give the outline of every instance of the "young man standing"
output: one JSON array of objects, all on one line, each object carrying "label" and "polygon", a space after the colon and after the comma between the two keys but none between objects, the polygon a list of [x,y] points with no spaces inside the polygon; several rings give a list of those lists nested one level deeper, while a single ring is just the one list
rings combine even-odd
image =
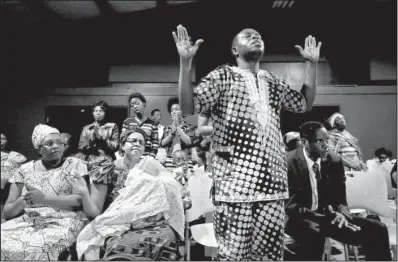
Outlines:
[{"label": "young man standing", "polygon": [[281,133],[279,111],[283,109],[299,113],[303,113],[312,108],[316,93],[316,71],[321,43],[317,45],[314,36],[306,37],[304,49],[296,46],[306,63],[305,78],[301,93],[291,89],[285,80],[266,70],[261,70],[259,62],[264,54],[264,44],[259,33],[252,29],[244,29],[234,37],[231,50],[236,59],[237,66],[222,66],[209,73],[196,88],[191,88],[190,72],[193,58],[203,40],[198,40],[193,46],[185,28],[179,25],[173,35],[180,58],[180,72],[178,90],[181,107],[185,115],[194,113],[194,106],[196,112],[209,112],[213,122],[214,132],[212,136],[214,154],[213,159],[213,194],[215,205],[213,216],[215,232],[219,244],[218,259],[225,260],[281,260],[283,256],[284,216],[284,201],[288,198],[287,171],[284,146]]}]

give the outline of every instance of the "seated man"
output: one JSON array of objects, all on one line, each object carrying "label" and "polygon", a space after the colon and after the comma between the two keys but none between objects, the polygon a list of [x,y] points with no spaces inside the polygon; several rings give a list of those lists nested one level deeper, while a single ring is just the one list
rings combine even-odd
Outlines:
[{"label": "seated man", "polygon": [[388,232],[384,224],[376,220],[352,216],[347,206],[344,167],[340,156],[328,150],[327,142],[328,132],[320,122],[307,122],[300,127],[300,134],[303,146],[287,154],[289,191],[290,197],[286,205],[286,213],[289,218],[286,225],[286,232],[298,242],[297,260],[321,260],[325,242],[325,237],[329,237],[344,243],[363,246],[367,260],[391,260]]}]

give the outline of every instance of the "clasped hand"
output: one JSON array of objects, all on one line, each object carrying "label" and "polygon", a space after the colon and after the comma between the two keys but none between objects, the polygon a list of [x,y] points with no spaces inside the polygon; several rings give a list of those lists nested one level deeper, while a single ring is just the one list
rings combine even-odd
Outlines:
[{"label": "clasped hand", "polygon": [[34,187],[27,184],[25,184],[25,186],[28,192],[23,197],[26,202],[31,205],[36,204],[44,204],[44,194],[38,189]]}]

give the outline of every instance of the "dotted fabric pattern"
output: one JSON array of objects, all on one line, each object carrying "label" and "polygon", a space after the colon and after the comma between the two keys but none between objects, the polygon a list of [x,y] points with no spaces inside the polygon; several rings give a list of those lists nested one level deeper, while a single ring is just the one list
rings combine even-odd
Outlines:
[{"label": "dotted fabric pattern", "polygon": [[213,216],[215,233],[219,246],[217,256],[218,260],[230,260],[234,261],[247,260],[257,261],[274,260],[282,260],[283,256],[284,216],[285,216],[284,207],[284,200],[279,200],[275,201],[246,203],[234,203],[220,202],[214,206]]},{"label": "dotted fabric pattern", "polygon": [[286,157],[285,150],[280,130],[280,110],[282,109],[303,114],[306,110],[306,100],[301,93],[290,88],[286,81],[272,73],[262,70],[256,73],[228,66],[221,66],[208,74],[194,90],[195,112],[210,111],[213,120],[214,134],[212,135],[214,155],[212,160],[215,191],[215,200],[227,202],[244,202],[278,200],[288,198]]}]

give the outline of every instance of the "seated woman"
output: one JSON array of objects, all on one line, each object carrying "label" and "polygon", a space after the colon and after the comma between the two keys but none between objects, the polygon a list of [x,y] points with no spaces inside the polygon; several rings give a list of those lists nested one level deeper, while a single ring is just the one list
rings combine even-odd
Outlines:
[{"label": "seated woman", "polygon": [[109,105],[104,101],[99,101],[93,105],[93,112],[94,122],[88,125],[83,127],[80,138],[78,148],[80,158],[90,162],[100,161],[100,160],[105,158],[111,160],[115,159],[115,153],[118,149],[119,131],[118,126],[114,123],[107,122],[107,112],[109,109]]},{"label": "seated woman", "polygon": [[[178,183],[157,160],[150,156],[143,156],[147,137],[144,131],[137,126],[122,133],[120,141],[123,157],[112,163],[103,162],[100,168],[94,168],[90,173],[91,184],[89,193],[83,179],[79,179],[82,191],[83,207],[88,215],[94,217],[98,215],[80,234],[76,243],[78,258],[84,257],[87,261],[99,259],[111,260],[177,260],[179,256],[177,241],[177,234],[183,239],[184,223],[184,212]],[[106,210],[100,216],[102,209]],[[91,198],[87,197],[90,193]]]},{"label": "seated woman", "polygon": [[73,194],[72,187],[69,182],[74,173],[84,174],[88,171],[85,163],[75,158],[68,158],[62,162],[63,146],[59,131],[46,125],[39,124],[33,131],[32,140],[34,147],[41,155],[41,159],[28,162],[20,167],[10,179],[11,186],[9,196],[4,208],[4,214],[7,221],[1,225],[1,260],[58,260],[59,254],[70,247],[76,240],[78,235],[88,221],[83,211],[75,211],[81,207],[81,196]]}]

